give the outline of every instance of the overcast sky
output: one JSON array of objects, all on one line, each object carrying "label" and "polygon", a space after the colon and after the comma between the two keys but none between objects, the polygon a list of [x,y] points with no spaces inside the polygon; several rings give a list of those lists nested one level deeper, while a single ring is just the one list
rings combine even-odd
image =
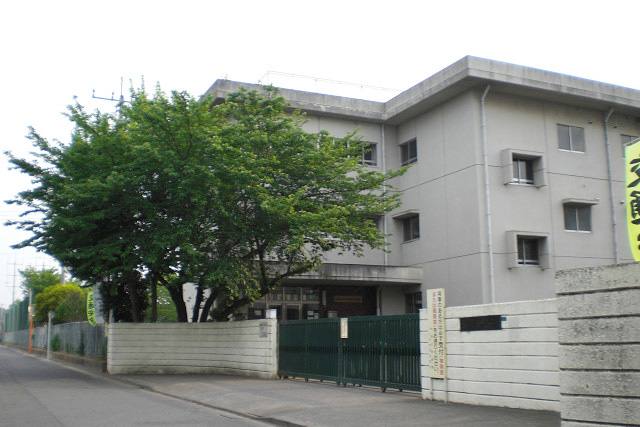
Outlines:
[{"label": "overcast sky", "polygon": [[[92,99],[93,89],[98,97],[119,97],[122,77],[126,96],[131,82],[138,88],[143,77],[150,90],[159,82],[164,90],[185,90],[196,96],[202,94],[219,78],[255,83],[271,70],[272,82],[308,90],[310,81],[298,78],[285,80],[273,71],[393,89],[405,90],[468,54],[640,89],[637,18],[640,14],[640,1],[540,0],[529,2],[503,1],[356,1],[352,0],[312,2],[296,1],[162,1],[114,0],[102,2],[88,1],[3,1],[0,7],[0,91],[1,149],[26,157],[31,147],[25,136],[30,125],[47,138],[68,141],[71,130],[68,120],[61,115],[74,96],[90,110],[114,111],[116,103]],[[12,286],[21,282],[13,273],[30,265],[41,268],[55,265],[54,261],[29,249],[14,251],[9,246],[29,237],[3,225],[0,229],[0,307],[8,307],[12,300]],[[31,184],[16,171],[8,171],[7,157],[2,155],[0,200],[8,200]],[[12,206],[1,204],[0,220],[15,219],[19,212]],[[360,92],[363,97],[375,94],[378,101],[391,97],[391,92]]]}]

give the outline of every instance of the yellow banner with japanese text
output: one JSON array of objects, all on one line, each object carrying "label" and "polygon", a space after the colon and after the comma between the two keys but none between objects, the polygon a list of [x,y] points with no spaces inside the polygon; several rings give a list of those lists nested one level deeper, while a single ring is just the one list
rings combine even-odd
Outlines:
[{"label": "yellow banner with japanese text", "polygon": [[635,261],[640,261],[640,143],[636,142],[625,147],[625,172],[626,194],[627,228],[632,254]]}]

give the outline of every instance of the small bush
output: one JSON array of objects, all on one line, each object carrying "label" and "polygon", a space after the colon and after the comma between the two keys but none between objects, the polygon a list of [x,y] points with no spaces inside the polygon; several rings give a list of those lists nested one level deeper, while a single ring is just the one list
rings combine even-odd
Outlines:
[{"label": "small bush", "polygon": [[61,347],[60,338],[58,334],[56,334],[52,337],[51,342],[51,349],[54,351],[60,351]]}]

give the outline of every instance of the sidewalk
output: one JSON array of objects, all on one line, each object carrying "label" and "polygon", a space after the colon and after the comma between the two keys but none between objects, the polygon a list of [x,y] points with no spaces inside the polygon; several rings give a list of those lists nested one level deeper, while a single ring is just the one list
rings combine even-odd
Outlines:
[{"label": "sidewalk", "polygon": [[137,386],[149,391],[282,426],[377,426],[488,426],[547,427],[560,425],[560,414],[552,412],[457,404],[423,400],[419,393],[388,390],[384,393],[378,388],[370,387],[338,386],[332,382],[293,380],[270,380],[228,375],[107,375],[99,366],[82,365],[56,360],[52,362],[115,381]]},{"label": "sidewalk", "polygon": [[394,391],[381,392],[379,388],[350,386],[342,387],[330,382],[311,381],[306,383],[302,380],[264,380],[245,377],[217,375],[117,375],[109,378],[137,385],[149,390],[212,407],[271,421],[278,425],[327,426],[516,426],[560,426],[560,414],[549,412],[453,404],[423,400],[419,394]]}]

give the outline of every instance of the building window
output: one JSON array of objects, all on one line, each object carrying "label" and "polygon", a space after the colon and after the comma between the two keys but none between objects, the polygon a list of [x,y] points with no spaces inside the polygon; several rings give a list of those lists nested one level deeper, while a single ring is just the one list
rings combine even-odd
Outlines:
[{"label": "building window", "polygon": [[622,149],[623,157],[624,157],[626,145],[639,138],[637,136],[627,135],[621,134],[620,137],[621,137]]},{"label": "building window", "polygon": [[548,233],[515,231],[507,231],[507,250],[508,260],[507,264],[508,268],[516,268],[522,266],[538,266],[544,269],[549,268],[550,258],[548,248]]},{"label": "building window", "polygon": [[517,257],[519,265],[539,265],[540,261],[538,243],[539,239],[530,237],[523,237],[519,236],[517,240]]},{"label": "building window", "polygon": [[533,163],[533,159],[513,158],[513,175],[512,182],[520,184],[527,184],[532,185],[534,184]]},{"label": "building window", "polygon": [[504,179],[504,184],[519,184],[532,185],[537,187],[541,187],[545,185],[545,172],[542,153],[523,150],[506,149],[502,151],[502,163]]},{"label": "building window", "polygon": [[383,231],[384,225],[384,217],[382,216],[373,216],[368,218],[368,221],[377,229],[381,231]]},{"label": "building window", "polygon": [[368,143],[366,147],[363,150],[361,161],[361,164],[373,166],[377,166],[377,144],[373,143]]},{"label": "building window", "polygon": [[403,231],[403,241],[405,242],[421,238],[420,237],[419,215],[412,215],[402,219]]},{"label": "building window", "polygon": [[563,204],[564,212],[564,229],[568,231],[591,232],[591,205],[569,204]]},{"label": "building window", "polygon": [[422,309],[422,292],[415,293],[411,293],[405,294],[405,313],[409,314],[412,313],[419,313],[419,310]]},{"label": "building window", "polygon": [[417,162],[417,139],[412,140],[407,142],[400,145],[401,153],[401,165],[404,166]]},{"label": "building window", "polygon": [[586,152],[585,135],[584,128],[559,124],[557,126],[558,135],[559,149],[578,152]]}]

